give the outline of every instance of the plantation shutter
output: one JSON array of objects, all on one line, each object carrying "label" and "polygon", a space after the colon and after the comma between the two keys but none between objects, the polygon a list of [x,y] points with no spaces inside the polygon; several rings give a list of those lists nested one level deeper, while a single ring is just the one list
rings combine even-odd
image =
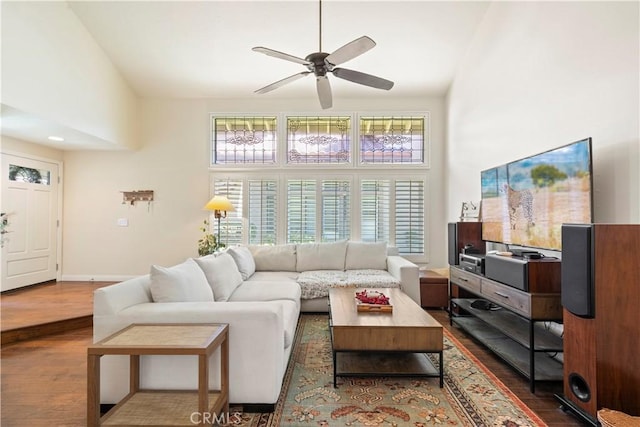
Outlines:
[{"label": "plantation shutter", "polygon": [[420,254],[424,253],[424,182],[420,180],[396,180],[395,185],[395,242],[400,254]]},{"label": "plantation shutter", "polygon": [[250,244],[275,244],[277,236],[277,180],[248,180],[248,187],[249,191],[248,202],[249,236],[248,240]]},{"label": "plantation shutter", "polygon": [[361,240],[367,242],[389,242],[390,204],[391,184],[389,180],[363,180],[361,183],[360,205],[361,211],[360,219],[361,229]]},{"label": "plantation shutter", "polygon": [[321,241],[335,241],[349,239],[350,235],[350,182],[345,180],[322,180],[322,214]]},{"label": "plantation shutter", "polygon": [[[222,195],[227,197],[235,208],[233,212],[227,212],[226,217],[220,220],[220,234],[219,238],[221,243],[223,243],[228,247],[242,243],[242,214],[243,210],[242,195],[243,184],[242,180],[216,180],[214,183],[214,193],[217,195]],[[218,222],[214,217],[211,224],[214,234],[218,235]]]},{"label": "plantation shutter", "polygon": [[287,183],[287,243],[293,243],[316,242],[316,180],[289,180]]}]

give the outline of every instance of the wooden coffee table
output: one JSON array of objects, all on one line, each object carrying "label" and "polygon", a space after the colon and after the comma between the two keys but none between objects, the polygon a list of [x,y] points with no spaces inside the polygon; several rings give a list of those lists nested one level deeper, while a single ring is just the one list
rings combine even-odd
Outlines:
[{"label": "wooden coffee table", "polygon": [[[329,323],[331,335],[335,388],[337,376],[411,376],[440,377],[440,387],[443,387],[443,326],[415,303],[412,299],[399,289],[395,288],[375,289],[389,297],[393,309],[391,313],[379,312],[358,312],[356,306],[355,292],[363,290],[354,288],[332,288],[329,293],[330,311]],[[430,353],[437,353],[439,357],[439,369],[435,368],[427,356]]]}]

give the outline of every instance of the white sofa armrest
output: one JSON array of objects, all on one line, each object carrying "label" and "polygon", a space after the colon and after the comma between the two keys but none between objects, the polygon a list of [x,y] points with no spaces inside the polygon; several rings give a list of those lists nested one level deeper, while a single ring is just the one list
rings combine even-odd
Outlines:
[{"label": "white sofa armrest", "polygon": [[400,256],[387,256],[387,269],[390,274],[400,281],[400,286],[403,291],[419,305],[421,304],[419,280],[419,267],[415,264]]}]

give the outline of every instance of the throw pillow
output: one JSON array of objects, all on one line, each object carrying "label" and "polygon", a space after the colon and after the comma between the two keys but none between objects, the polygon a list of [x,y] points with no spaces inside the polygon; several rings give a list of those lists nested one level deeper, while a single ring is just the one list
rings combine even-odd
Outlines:
[{"label": "throw pillow", "polygon": [[204,257],[195,259],[196,263],[200,266],[213,292],[214,297],[216,301],[227,301],[230,296],[243,281],[242,277],[234,260],[228,253],[223,253],[217,256],[213,256],[209,255]]},{"label": "throw pillow", "polygon": [[387,257],[387,246],[386,242],[354,242],[350,241],[347,246],[345,268],[347,270],[371,269],[378,270],[387,270],[387,265],[386,261]]},{"label": "throw pillow", "polygon": [[236,246],[228,249],[227,253],[231,255],[237,265],[239,271],[241,275],[243,280],[246,280],[254,274],[256,270],[256,266],[255,261],[251,252],[246,246]]},{"label": "throw pillow", "polygon": [[282,245],[254,245],[248,246],[251,252],[255,261],[256,267],[256,271],[296,271],[296,245],[292,244],[286,244]]},{"label": "throw pillow", "polygon": [[297,263],[296,267],[298,272],[317,270],[345,270],[345,257],[347,245],[347,240],[342,241],[327,243],[309,243],[297,245]]},{"label": "throw pillow", "polygon": [[150,289],[154,302],[185,302],[214,301],[214,296],[204,273],[191,258],[182,263],[168,268],[155,265],[151,265],[150,278],[151,278]]}]

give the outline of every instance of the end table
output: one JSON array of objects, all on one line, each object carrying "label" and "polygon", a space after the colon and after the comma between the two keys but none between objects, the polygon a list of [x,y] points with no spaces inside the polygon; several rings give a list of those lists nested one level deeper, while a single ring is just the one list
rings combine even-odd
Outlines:
[{"label": "end table", "polygon": [[[229,413],[228,381],[229,365],[228,324],[133,324],[87,348],[87,384],[88,388],[87,401],[87,426],[112,425],[207,425],[225,420]],[[172,390],[140,390],[140,359],[140,355],[198,355],[198,391]],[[125,398],[101,418],[100,413],[100,358],[104,355],[130,355],[130,392]],[[220,390],[209,391],[209,358],[218,348],[222,349],[220,367],[221,385]]]},{"label": "end table", "polygon": [[432,270],[421,268],[419,272],[421,303],[420,305],[424,308],[444,308],[448,307],[448,277],[442,275]]}]

